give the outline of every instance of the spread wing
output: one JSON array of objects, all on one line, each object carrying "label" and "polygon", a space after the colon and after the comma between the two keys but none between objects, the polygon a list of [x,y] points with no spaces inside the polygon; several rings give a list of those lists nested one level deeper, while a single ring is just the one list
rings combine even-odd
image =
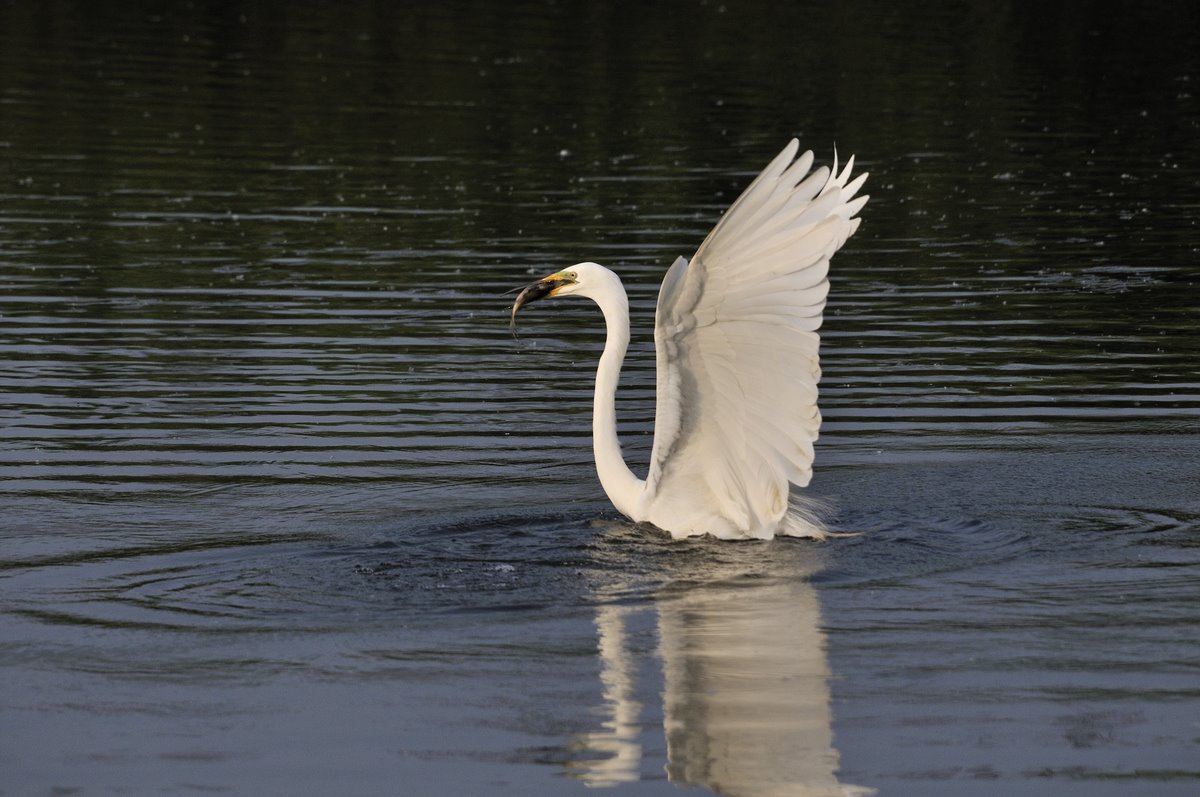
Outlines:
[{"label": "spread wing", "polygon": [[657,397],[655,433],[646,490],[650,502],[699,503],[744,531],[773,527],[786,512],[790,482],[804,487],[810,480],[814,445],[821,420],[817,405],[819,329],[828,290],[827,274],[830,258],[859,226],[856,216],[868,197],[853,198],[865,180],[866,173],[849,182],[853,157],[840,174],[823,167],[808,175],[814,159],[810,151],[796,159],[799,143],[793,139],[729,208],[689,262],[680,257],[668,271],[661,288],[656,311]]}]

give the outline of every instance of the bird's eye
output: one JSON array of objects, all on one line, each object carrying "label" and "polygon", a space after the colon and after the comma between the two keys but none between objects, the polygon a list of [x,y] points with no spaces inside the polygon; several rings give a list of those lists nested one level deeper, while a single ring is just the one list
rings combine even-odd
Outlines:
[{"label": "bird's eye", "polygon": [[577,276],[576,272],[572,271],[567,273],[567,278],[572,280],[576,280]]}]

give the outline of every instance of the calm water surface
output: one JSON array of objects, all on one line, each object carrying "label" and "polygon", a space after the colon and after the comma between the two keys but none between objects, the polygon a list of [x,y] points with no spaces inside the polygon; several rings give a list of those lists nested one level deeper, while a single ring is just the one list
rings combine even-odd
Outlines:
[{"label": "calm water surface", "polygon": [[[870,2],[742,10],[682,1],[639,13],[585,3],[445,4],[416,14],[375,3],[326,6],[133,3],[104,11],[89,3],[0,5],[0,794],[674,794],[682,786],[725,795],[1196,795],[1200,778],[1200,15],[1177,4],[896,8]],[[623,522],[606,503],[590,465],[590,378],[601,344],[599,314],[581,302],[539,305],[510,337],[503,291],[581,259],[611,264],[627,279],[636,330],[619,406],[628,458],[646,460],[653,428],[652,304],[665,265],[690,252],[740,188],[794,134],[827,161],[835,144],[872,172],[863,228],[836,260],[824,335],[823,430],[812,493],[828,503],[834,526],[861,534],[823,544],[679,542]]]}]

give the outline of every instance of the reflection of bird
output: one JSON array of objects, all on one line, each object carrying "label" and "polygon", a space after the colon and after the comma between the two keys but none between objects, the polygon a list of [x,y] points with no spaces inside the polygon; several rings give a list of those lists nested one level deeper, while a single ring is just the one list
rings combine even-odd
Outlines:
[{"label": "reflection of bird", "polygon": [[[599,662],[604,701],[592,711],[603,718],[600,728],[574,738],[567,771],[591,787],[608,787],[634,782],[657,770],[662,753],[653,710],[643,711],[642,699],[661,694],[661,720],[666,742],[665,773],[675,786],[698,786],[729,797],[864,797],[874,790],[843,782],[832,732],[831,676],[817,590],[810,579],[821,567],[813,549],[788,545],[765,558],[756,549],[707,547],[704,543],[667,559],[651,578],[663,584],[651,591],[649,607],[631,599],[646,583],[634,574],[633,557],[621,536],[601,535],[592,555],[613,556],[611,569],[594,571]],[[656,620],[656,635],[648,633],[647,613]],[[650,665],[661,664],[662,681],[656,681]],[[648,640],[658,640],[653,653]]]},{"label": "reflection of bird", "polygon": [[828,290],[827,272],[830,258],[859,225],[856,215],[868,197],[853,198],[867,175],[849,181],[853,157],[841,173],[823,167],[806,177],[814,159],[810,151],[794,161],[799,145],[793,139],[735,202],[689,261],[679,258],[665,275],[656,312],[657,394],[655,435],[647,479],[638,479],[623,462],[616,428],[615,391],[630,335],[628,301],[619,277],[605,267],[585,261],[523,288],[512,308],[513,320],[522,306],[546,296],[579,295],[594,299],[606,318],[607,338],[596,376],[593,428],[595,461],[602,486],[617,509],[634,520],[650,522],[678,537],[708,534],[724,538],[770,538],[776,534],[823,536],[820,528],[788,508],[789,483],[808,484],[820,417],[817,405],[819,327]]},{"label": "reflection of bird", "polygon": [[839,754],[833,744],[829,666],[817,592],[805,577],[797,573],[752,584],[688,584],[656,599],[663,676],[663,722],[666,733],[668,779],[678,786],[703,786],[728,797],[863,797],[875,791],[840,781]]}]

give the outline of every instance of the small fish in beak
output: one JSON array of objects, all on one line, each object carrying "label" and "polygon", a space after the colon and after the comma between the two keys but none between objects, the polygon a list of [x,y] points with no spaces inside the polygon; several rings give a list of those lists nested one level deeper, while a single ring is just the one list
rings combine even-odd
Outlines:
[{"label": "small fish in beak", "polygon": [[571,284],[573,280],[560,278],[556,274],[527,285],[521,289],[511,309],[510,330],[516,338],[516,316],[520,309],[525,305],[547,296],[551,296],[564,285]]}]

